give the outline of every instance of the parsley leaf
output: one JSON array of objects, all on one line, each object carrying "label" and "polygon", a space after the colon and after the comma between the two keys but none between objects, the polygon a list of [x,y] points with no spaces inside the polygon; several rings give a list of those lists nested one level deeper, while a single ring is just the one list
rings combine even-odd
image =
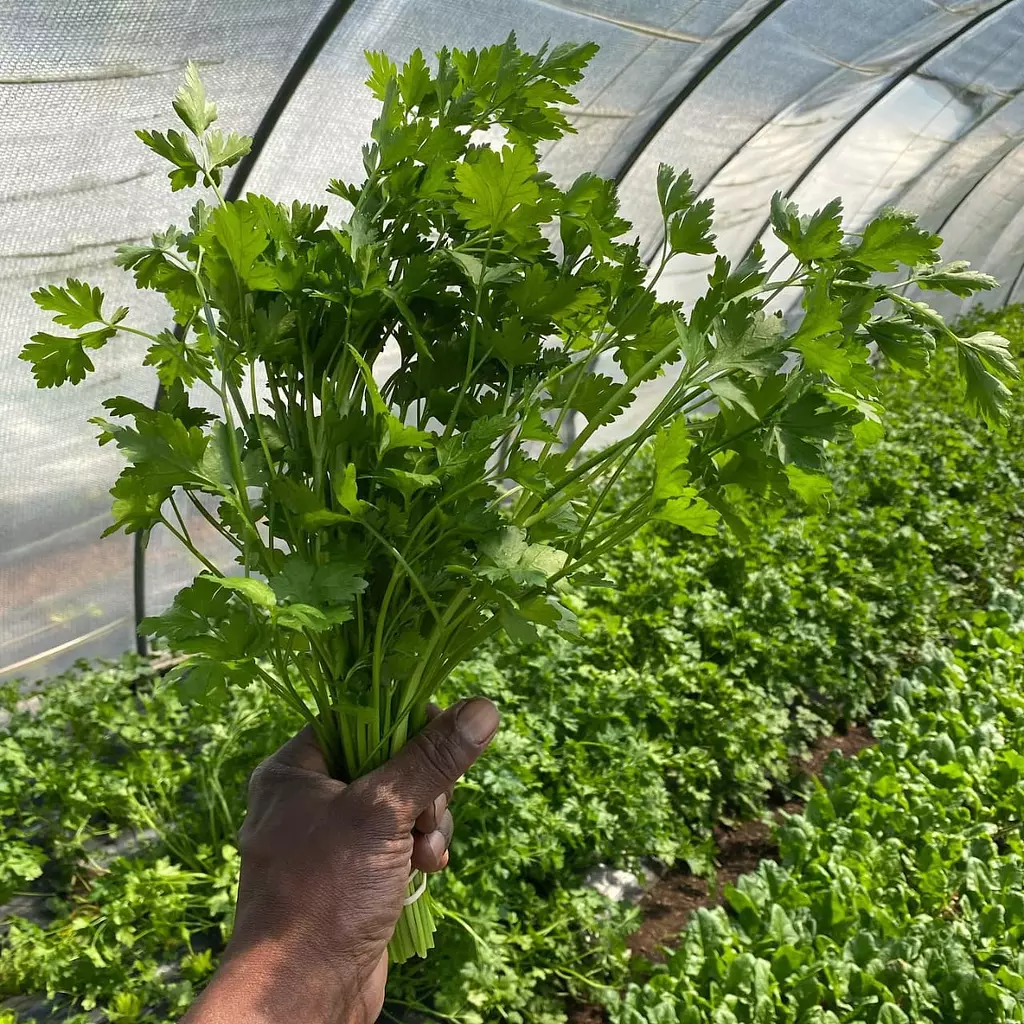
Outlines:
[{"label": "parsley leaf", "polygon": [[518,239],[525,239],[536,233],[540,213],[537,204],[540,194],[536,179],[537,168],[533,154],[527,146],[519,145],[513,147],[505,146],[500,154],[490,149],[480,150],[475,161],[458,164],[455,173],[455,184],[461,198],[455,202],[455,208],[470,229],[491,233],[502,231]]},{"label": "parsley leaf", "polygon": [[853,261],[878,272],[891,272],[897,270],[900,263],[911,267],[938,262],[939,258],[937,251],[941,238],[916,227],[916,217],[911,214],[889,209],[868,224],[863,234],[861,242],[849,257]]}]

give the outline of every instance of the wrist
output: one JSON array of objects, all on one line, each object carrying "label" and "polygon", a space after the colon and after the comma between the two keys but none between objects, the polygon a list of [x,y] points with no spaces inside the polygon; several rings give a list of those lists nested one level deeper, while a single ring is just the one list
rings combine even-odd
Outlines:
[{"label": "wrist", "polygon": [[279,1024],[300,1020],[306,1024],[350,1024],[358,1019],[355,1010],[359,1003],[356,980],[348,968],[328,961],[315,951],[295,949],[271,939],[264,939],[256,943],[230,942],[213,978],[182,1024]]}]

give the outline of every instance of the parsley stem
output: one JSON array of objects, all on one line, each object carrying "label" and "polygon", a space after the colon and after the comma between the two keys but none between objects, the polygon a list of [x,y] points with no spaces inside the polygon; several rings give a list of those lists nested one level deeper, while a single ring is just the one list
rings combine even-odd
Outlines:
[{"label": "parsley stem", "polygon": [[381,706],[381,674],[384,655],[383,633],[389,607],[396,587],[400,579],[401,567],[397,562],[394,567],[378,611],[375,629],[372,670],[372,700],[375,713],[379,718]]},{"label": "parsley stem", "polygon": [[210,526],[218,532],[224,539],[238,550],[242,551],[243,547],[234,536],[229,533],[211,514],[205,507],[190,488],[184,488],[182,489],[198,512],[200,513]]},{"label": "parsley stem", "polygon": [[477,292],[469,338],[467,364],[464,378],[443,434],[444,439],[449,437],[454,429],[463,400],[470,388],[473,376],[474,360],[476,340],[484,291],[484,281],[495,237],[493,233],[489,236],[487,247],[482,261],[480,275],[477,284]]},{"label": "parsley stem", "polygon": [[249,372],[250,392],[252,404],[252,416],[264,455],[270,477],[276,480],[277,472],[274,463],[260,418],[259,407],[255,375],[255,366],[250,363]]},{"label": "parsley stem", "polygon": [[178,531],[165,517],[161,515],[159,520],[179,542],[199,561],[212,573],[219,577],[223,577],[223,573],[204,555],[192,544],[189,538]]},{"label": "parsley stem", "polygon": [[160,339],[156,336],[144,331],[120,323],[116,324],[111,324],[104,321],[105,326],[113,328],[119,332],[141,337],[155,343],[159,343]]},{"label": "parsley stem", "polygon": [[425,587],[419,577],[411,567],[403,555],[372,526],[364,520],[362,525],[395,559],[404,569],[410,580],[420,593],[423,598],[428,609],[436,620],[440,620],[440,614]]},{"label": "parsley stem", "polygon": [[647,379],[651,372],[661,367],[671,354],[679,349],[681,343],[678,336],[652,356],[618,388],[605,403],[597,414],[567,450],[570,457],[578,453],[600,426],[609,413],[616,409],[623,398],[632,394],[639,383]]}]

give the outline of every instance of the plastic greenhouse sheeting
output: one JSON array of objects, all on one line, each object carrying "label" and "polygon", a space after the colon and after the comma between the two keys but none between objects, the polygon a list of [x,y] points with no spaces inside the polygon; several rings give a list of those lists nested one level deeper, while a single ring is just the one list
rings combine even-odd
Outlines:
[{"label": "plastic greenhouse sheeting", "polygon": [[[0,676],[41,677],[81,657],[116,653],[135,645],[136,616],[163,605],[194,570],[172,544],[155,535],[144,553],[122,535],[101,540],[118,456],[97,446],[88,420],[115,379],[121,393],[152,402],[156,386],[129,341],[106,347],[87,383],[59,394],[38,391],[17,351],[43,321],[28,295],[32,286],[81,275],[127,300],[157,330],[167,317],[152,295],[136,293],[111,263],[112,249],[187,216],[188,194],[169,194],[161,162],[135,140],[134,128],[168,121],[168,103],[189,58],[198,62],[225,124],[256,135],[253,157],[237,166],[227,188],[321,201],[329,177],[360,178],[360,150],[376,105],[365,88],[364,49],[383,49],[400,59],[416,47],[478,46],[500,41],[513,29],[527,48],[552,41],[592,39],[602,45],[570,116],[578,132],[547,149],[544,166],[562,183],[588,168],[620,181],[623,205],[650,253],[660,244],[654,177],[660,161],[691,169],[698,187],[718,202],[717,230],[723,251],[737,255],[764,234],[769,197],[780,189],[809,207],[842,194],[855,227],[888,204],[916,210],[953,250],[1003,282],[988,302],[1024,300],[1024,0],[460,0],[314,0],[133,3],[128,0],[8,0],[0,9],[0,630]],[[700,289],[708,266],[695,258],[663,279],[664,294],[686,300]]]}]

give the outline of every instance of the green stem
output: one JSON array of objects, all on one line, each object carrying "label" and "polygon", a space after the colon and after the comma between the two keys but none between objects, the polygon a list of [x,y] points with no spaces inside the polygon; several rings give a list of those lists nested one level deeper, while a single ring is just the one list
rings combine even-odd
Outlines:
[{"label": "green stem", "polygon": [[400,577],[400,565],[396,564],[393,570],[383,597],[377,616],[375,629],[371,686],[372,692],[372,704],[379,719],[381,707],[381,675],[384,650],[383,636],[385,623],[387,619],[387,612]]},{"label": "green stem", "polygon": [[237,550],[242,551],[243,549],[242,545],[211,515],[192,490],[184,488],[184,492],[188,497],[195,508],[209,524],[227,541],[234,546]]},{"label": "green stem", "polygon": [[659,368],[672,353],[678,349],[681,343],[679,338],[675,338],[655,354],[637,371],[633,374],[614,392],[595,417],[581,433],[567,451],[570,457],[579,452],[583,446],[602,424],[601,421],[616,408],[623,398],[634,390],[638,384],[648,378],[652,370]]},{"label": "green stem", "polygon": [[258,436],[266,461],[269,473],[272,479],[276,479],[277,473],[260,419],[258,399],[255,376],[255,366],[251,363],[249,369],[250,392],[252,404],[252,414]]},{"label": "green stem", "polygon": [[441,617],[434,603],[422,582],[406,560],[404,556],[373,527],[369,523],[364,521],[362,525],[395,559],[405,571],[410,580],[420,593],[433,617],[439,621]]},{"label": "green stem", "polygon": [[204,555],[193,545],[188,537],[177,530],[174,527],[165,517],[161,515],[160,521],[179,542],[199,561],[212,573],[219,577],[223,577],[223,573]]},{"label": "green stem", "polygon": [[161,339],[149,333],[136,328],[133,328],[123,324],[111,324],[104,321],[105,326],[109,328],[113,328],[120,332],[130,334],[147,339],[155,343]]},{"label": "green stem", "polygon": [[443,434],[444,439],[449,437],[454,429],[463,400],[471,385],[473,375],[476,338],[479,322],[484,290],[483,283],[494,241],[494,234],[489,237],[486,251],[482,262],[480,275],[477,285],[477,294],[473,314],[473,320],[470,329],[467,363],[464,379],[450,415]]}]

